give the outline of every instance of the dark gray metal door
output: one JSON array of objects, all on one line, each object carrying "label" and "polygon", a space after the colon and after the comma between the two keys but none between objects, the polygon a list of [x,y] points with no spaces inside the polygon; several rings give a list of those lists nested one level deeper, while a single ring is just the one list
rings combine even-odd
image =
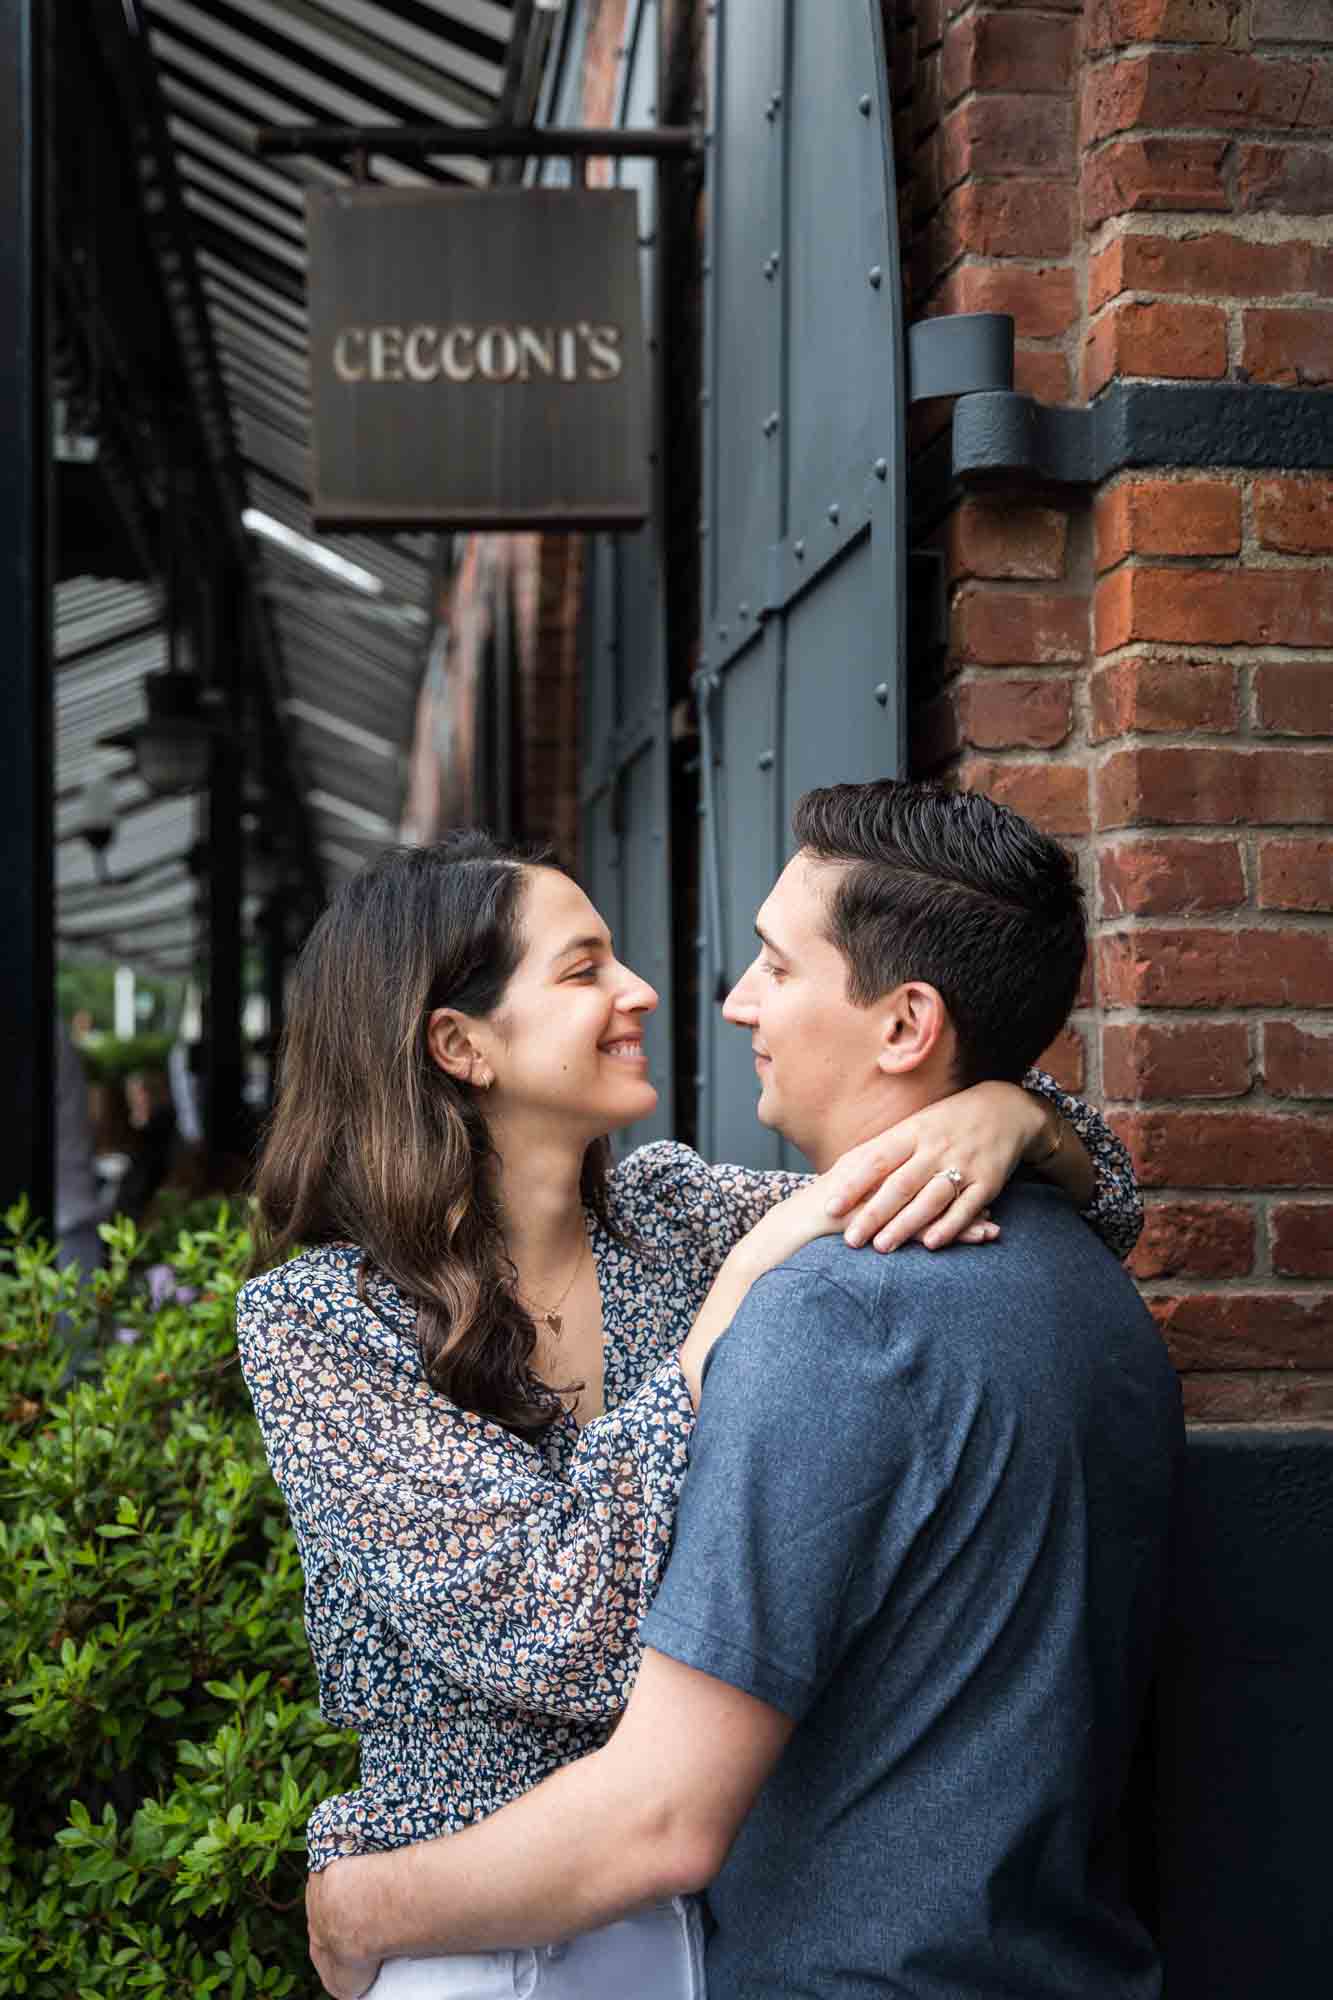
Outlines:
[{"label": "dark gray metal door", "polygon": [[[653,519],[638,534],[594,537],[588,543],[583,660],[583,766],[581,787],[584,877],[589,892],[613,930],[618,954],[656,987],[661,1003],[647,1033],[650,1073],[659,1093],[657,1112],[624,1136],[628,1145],[670,1135],[673,1123],[671,910],[669,876],[669,738],[664,594],[661,568],[660,493],[655,492]],[[617,123],[650,127],[656,120],[659,50],[659,0],[634,0],[629,9],[622,55]],[[645,325],[649,333],[654,467],[659,463],[655,430],[660,420],[657,341],[656,170],[651,161],[617,162],[616,184],[637,190]]]},{"label": "dark gray metal door", "polygon": [[756,1090],[747,1037],[721,1021],[717,1001],[753,956],[753,916],[790,852],[789,817],[795,798],[811,785],[899,774],[903,758],[904,518],[902,334],[888,88],[880,0],[719,0],[712,17],[705,421],[703,654],[699,679],[704,791],[699,1138],[709,1156],[766,1165],[786,1162],[786,1149],[754,1121]]}]

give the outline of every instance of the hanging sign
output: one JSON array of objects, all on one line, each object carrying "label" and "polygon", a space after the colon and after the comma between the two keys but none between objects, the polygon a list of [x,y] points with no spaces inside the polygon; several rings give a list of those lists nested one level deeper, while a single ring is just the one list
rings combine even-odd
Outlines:
[{"label": "hanging sign", "polygon": [[362,190],[307,196],[308,291],[313,419],[313,511],[316,527],[631,528],[649,512],[647,375],[640,296],[636,197],[630,189]]}]

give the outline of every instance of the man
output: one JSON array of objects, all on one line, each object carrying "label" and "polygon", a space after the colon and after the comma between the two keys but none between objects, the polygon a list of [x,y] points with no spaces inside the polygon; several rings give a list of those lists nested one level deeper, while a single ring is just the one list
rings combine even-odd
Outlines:
[{"label": "man", "polygon": [[[356,1993],[379,1957],[496,1949],[589,1931],[646,1902],[706,1888],[714,1927],[706,1964],[711,2000],[856,2000],[874,1993],[971,2000],[1003,1995],[1152,1996],[1161,1990],[1155,1955],[1123,1892],[1118,1813],[1162,1608],[1171,1484],[1180,1441],[1179,1392],[1151,1320],[1121,1269],[1054,1191],[1020,1182],[996,1205],[1003,1236],[984,1258],[906,1250],[870,1259],[827,1237],[758,1283],[710,1360],[670,1568],[646,1622],[644,1666],[611,1741],[476,1828],[391,1855],[340,1863],[311,1884],[312,1950],[333,1991]],[[985,797],[890,782],[808,793],[794,815],[799,851],[758,914],[759,955],[725,1003],[727,1018],[749,1030],[762,1087],[759,1113],[822,1169],[857,1141],[967,1082],[1020,1076],[1064,1025],[1087,952],[1081,898],[1071,862],[1055,844]]]}]

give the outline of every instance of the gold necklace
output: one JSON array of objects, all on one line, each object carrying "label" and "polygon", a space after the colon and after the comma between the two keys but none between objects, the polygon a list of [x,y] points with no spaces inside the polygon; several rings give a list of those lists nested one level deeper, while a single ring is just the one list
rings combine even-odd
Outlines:
[{"label": "gold necklace", "polygon": [[579,1273],[588,1245],[586,1235],[578,1253],[568,1281],[553,1308],[546,1309],[515,1286],[517,1296],[533,1315],[548,1327],[552,1336],[557,1339],[561,1336],[563,1327],[563,1316],[560,1310],[568,1297]]}]

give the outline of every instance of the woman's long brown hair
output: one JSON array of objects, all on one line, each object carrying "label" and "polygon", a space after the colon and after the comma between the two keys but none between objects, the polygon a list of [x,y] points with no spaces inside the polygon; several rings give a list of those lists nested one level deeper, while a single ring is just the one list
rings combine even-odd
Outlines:
[{"label": "woman's long brown hair", "polygon": [[[421,1359],[428,1381],[457,1404],[527,1435],[559,1412],[559,1398],[534,1375],[535,1324],[518,1299],[498,1209],[498,1164],[477,1091],[446,1074],[431,1057],[427,1037],[430,1012],[444,1005],[483,1019],[498,1006],[524,948],[522,905],[526,869],[555,864],[547,853],[503,847],[484,834],[468,832],[429,847],[388,851],[342,887],[317,922],[296,965],[281,1056],[279,1097],[258,1169],[255,1270],[268,1268],[299,1246],[349,1240],[363,1252],[362,1278],[375,1267],[416,1304]],[[604,1138],[588,1148],[583,1170],[583,1197],[606,1222],[609,1149]]]}]

